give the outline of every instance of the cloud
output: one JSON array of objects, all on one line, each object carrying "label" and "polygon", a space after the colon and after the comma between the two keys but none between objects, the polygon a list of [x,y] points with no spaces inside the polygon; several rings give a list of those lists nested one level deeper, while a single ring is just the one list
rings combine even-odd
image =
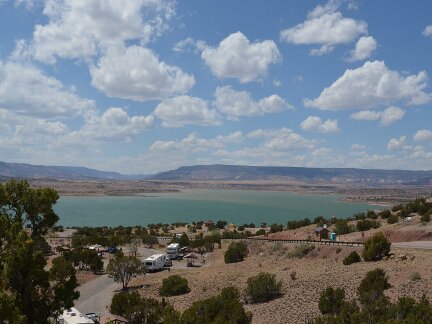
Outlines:
[{"label": "cloud", "polygon": [[270,40],[258,41],[251,43],[241,32],[237,32],[230,35],[221,41],[218,47],[215,48],[207,46],[202,52],[201,56],[204,61],[218,78],[233,78],[238,79],[241,83],[245,83],[258,80],[266,74],[270,64],[274,64],[281,61],[281,55],[274,41]]},{"label": "cloud", "polygon": [[10,62],[2,63],[0,60],[0,108],[4,108],[19,114],[50,118],[72,117],[80,114],[88,108],[94,107],[94,101],[81,98],[71,89],[66,89],[60,81],[52,77],[47,76],[40,70],[33,65]]},{"label": "cloud", "polygon": [[371,121],[380,120],[380,124],[383,126],[388,126],[400,120],[404,117],[405,113],[403,109],[397,107],[391,106],[393,107],[389,107],[382,112],[373,111],[369,110],[365,110],[354,113],[349,116],[353,119],[361,121]]},{"label": "cloud", "polygon": [[315,132],[326,133],[330,133],[339,132],[340,130],[338,126],[337,120],[333,120],[327,119],[329,120],[323,121],[320,117],[314,116],[309,116],[306,120],[302,121],[300,125],[303,130]]},{"label": "cloud", "polygon": [[432,25],[428,25],[428,27],[427,25],[423,31],[423,35],[427,37],[432,37]]},{"label": "cloud", "polygon": [[359,144],[352,144],[351,146],[351,150],[363,150],[367,148],[365,145]]},{"label": "cloud", "polygon": [[385,109],[380,118],[381,125],[386,126],[390,125],[397,121],[401,120],[404,116],[405,115],[405,111],[404,110],[397,107],[390,107],[386,109]]},{"label": "cloud", "polygon": [[389,70],[386,66],[383,61],[368,61],[362,67],[346,70],[344,74],[330,86],[325,88],[317,98],[313,99],[305,99],[303,104],[307,107],[311,107],[328,110],[365,109],[403,100],[412,105],[423,104],[429,102],[432,98],[431,94],[423,92],[427,85],[428,77],[426,71],[421,71],[416,75],[402,76],[396,71]]},{"label": "cloud", "polygon": [[207,139],[198,137],[197,133],[193,133],[184,138],[180,140],[162,141],[159,140],[154,142],[150,147],[150,151],[170,152],[177,151],[186,152],[184,153],[190,152],[194,153],[199,152],[208,151],[212,149],[219,149],[224,147],[228,143],[239,143],[243,141],[243,137],[242,132],[238,131],[229,134],[225,136],[219,135],[213,138]]},{"label": "cloud", "polygon": [[250,93],[246,91],[238,91],[234,90],[229,86],[224,86],[222,87],[217,87],[214,94],[215,98],[213,105],[222,113],[228,116],[229,119],[235,120],[241,116],[258,116],[270,113],[276,113],[281,112],[287,109],[292,109],[293,107],[282,98],[274,94],[270,96],[263,98],[258,101],[254,101],[251,97]]},{"label": "cloud", "polygon": [[307,139],[296,133],[292,130],[288,128],[281,128],[279,129],[266,129],[268,130],[259,129],[249,132],[247,135],[248,138],[257,139],[265,139],[264,147],[268,149],[277,150],[287,150],[310,149],[314,149],[318,141]]},{"label": "cloud", "polygon": [[421,141],[428,142],[432,142],[432,130],[428,130],[424,129],[425,130],[419,130],[415,133],[414,138],[415,141]]},{"label": "cloud", "polygon": [[199,98],[183,95],[162,101],[157,107],[153,113],[154,116],[164,121],[161,123],[165,127],[180,127],[191,124],[204,126],[221,125],[220,115],[215,111],[209,108],[206,101]]},{"label": "cloud", "polygon": [[354,50],[350,51],[350,54],[347,60],[351,62],[364,60],[370,57],[377,47],[377,41],[371,36],[362,36],[357,42]]},{"label": "cloud", "polygon": [[401,150],[410,148],[410,146],[407,146],[407,138],[406,136],[402,136],[399,138],[394,138],[390,139],[387,145],[387,149],[390,150]]},{"label": "cloud", "polygon": [[353,41],[363,34],[367,34],[367,23],[363,21],[346,18],[338,11],[339,2],[335,1],[329,1],[325,6],[317,6],[313,11],[309,12],[307,20],[293,27],[281,31],[280,36],[281,40],[297,45],[301,44],[306,45],[321,45],[321,47],[316,49],[312,49],[310,55],[322,55],[331,52],[335,45],[349,43]]},{"label": "cloud", "polygon": [[160,0],[131,0],[126,3],[115,0],[67,0],[57,1],[47,0],[43,12],[49,20],[46,25],[36,24],[33,34],[33,38],[25,51],[37,60],[51,64],[55,63],[58,58],[67,58],[71,59],[84,58],[89,58],[97,54],[99,50],[114,45],[122,45],[126,40],[139,39],[141,44],[146,44],[151,38],[160,34],[168,28],[167,22],[175,13],[173,1]]},{"label": "cloud", "polygon": [[85,123],[83,127],[76,131],[71,132],[66,138],[60,139],[59,144],[70,144],[75,142],[77,144],[89,142],[113,142],[111,141],[125,142],[130,141],[133,135],[136,135],[153,127],[154,121],[154,116],[129,116],[127,112],[122,108],[116,107],[111,107],[101,114],[94,111],[90,111],[85,114]]},{"label": "cloud", "polygon": [[131,46],[127,48],[114,49],[105,55],[101,57],[97,65],[90,68],[90,72],[92,77],[92,85],[110,97],[116,97],[138,101],[143,101],[163,98],[179,94],[185,94],[195,83],[194,77],[184,72],[179,68],[175,66],[171,66],[159,60],[157,56],[150,50],[146,48],[138,46]]}]

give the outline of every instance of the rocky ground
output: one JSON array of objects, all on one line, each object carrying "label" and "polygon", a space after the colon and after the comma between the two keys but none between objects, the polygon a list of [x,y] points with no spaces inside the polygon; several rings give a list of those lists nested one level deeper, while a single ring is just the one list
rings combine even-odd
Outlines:
[{"label": "rocky ground", "polygon": [[[288,257],[289,252],[296,247],[291,244],[279,244],[275,248],[275,243],[255,242],[250,247],[251,252],[244,262],[233,264],[224,264],[223,256],[228,244],[223,245],[222,249],[216,249],[209,258],[206,267],[198,268],[174,269],[169,273],[165,271],[147,275],[134,281],[133,285],[146,285],[139,291],[146,297],[160,298],[158,294],[162,279],[174,274],[179,274],[187,278],[192,291],[186,295],[166,298],[178,309],[183,311],[195,301],[218,294],[224,286],[236,286],[241,291],[245,290],[247,278],[262,271],[270,272],[283,282],[283,296],[270,302],[259,304],[246,304],[246,308],[253,312],[253,323],[303,323],[319,315],[318,302],[321,291],[328,286],[343,287],[346,291],[348,299],[356,296],[356,288],[367,272],[378,267],[383,268],[389,276],[392,287],[386,294],[392,298],[403,295],[408,295],[419,299],[424,292],[432,300],[432,250],[415,250],[393,249],[395,256],[385,261],[373,262],[364,262],[347,266],[342,265],[342,260],[354,249],[361,250],[361,248],[342,247],[340,252],[336,252],[336,247],[326,246],[318,246],[307,256],[301,259]],[[416,272],[420,274],[421,280],[411,281],[411,275]],[[294,271],[296,280],[291,277]]]}]

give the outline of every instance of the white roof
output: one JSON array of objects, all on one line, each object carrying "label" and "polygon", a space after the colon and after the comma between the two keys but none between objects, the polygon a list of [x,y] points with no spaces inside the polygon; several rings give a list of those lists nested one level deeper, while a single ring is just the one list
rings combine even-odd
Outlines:
[{"label": "white roof", "polygon": [[71,309],[67,310],[66,309],[63,313],[59,318],[59,319],[63,319],[65,324],[83,324],[92,323],[94,324],[94,322],[83,315],[75,308],[73,306]]},{"label": "white roof", "polygon": [[144,260],[147,261],[152,261],[164,256],[166,255],[163,254],[157,254],[153,255],[149,257],[146,259]]},{"label": "white roof", "polygon": [[169,244],[167,248],[175,248],[179,247],[179,243],[173,243]]}]

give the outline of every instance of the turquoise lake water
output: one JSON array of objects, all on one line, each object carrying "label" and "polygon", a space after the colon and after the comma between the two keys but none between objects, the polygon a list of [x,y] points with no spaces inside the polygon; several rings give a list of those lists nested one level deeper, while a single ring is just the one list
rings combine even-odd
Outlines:
[{"label": "turquoise lake water", "polygon": [[319,215],[330,217],[333,213],[338,217],[349,217],[355,213],[365,211],[369,209],[379,209],[383,207],[360,203],[349,203],[338,201],[344,196],[336,195],[323,195],[299,194],[288,192],[274,192],[231,190],[187,190],[180,193],[171,193],[151,195],[119,197],[106,196],[102,197],[61,197],[55,206],[55,210],[60,217],[59,224],[66,226],[113,226],[122,225],[126,226],[141,225],[146,225],[150,223],[173,223],[177,221],[188,222],[211,219],[215,220],[225,220],[230,223],[240,224],[251,223],[259,224],[263,222],[285,224],[289,220],[301,219],[305,217],[313,218]]}]

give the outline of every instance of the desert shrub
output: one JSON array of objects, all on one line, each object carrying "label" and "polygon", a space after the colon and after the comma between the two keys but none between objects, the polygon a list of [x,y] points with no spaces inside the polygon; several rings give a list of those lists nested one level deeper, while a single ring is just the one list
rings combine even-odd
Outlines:
[{"label": "desert shrub", "polygon": [[379,217],[383,218],[381,219],[386,219],[390,217],[392,214],[390,210],[389,209],[385,209],[387,210],[384,210],[378,213]]},{"label": "desert shrub", "polygon": [[378,217],[378,216],[375,211],[372,210],[368,210],[366,216],[367,218],[372,219],[377,219]]},{"label": "desert shrub", "polygon": [[296,280],[296,274],[297,276],[296,271],[293,271],[290,273],[290,277],[292,280]]},{"label": "desert shrub", "polygon": [[420,280],[421,278],[421,276],[419,272],[415,272],[411,274],[410,279],[410,280],[414,282]]},{"label": "desert shrub", "polygon": [[403,204],[398,204],[392,207],[392,212],[397,212],[404,208]]},{"label": "desert shrub", "polygon": [[364,248],[362,254],[364,261],[376,261],[381,259],[390,252],[390,248],[391,244],[386,238],[382,232],[378,232],[370,238],[364,243]]},{"label": "desert shrub", "polygon": [[361,262],[361,258],[359,254],[355,251],[352,251],[345,259],[344,257],[343,264],[346,265],[352,265],[350,264]]},{"label": "desert shrub", "polygon": [[337,220],[335,224],[335,228],[334,230],[337,235],[342,235],[350,233],[351,231],[350,227],[347,220],[341,219],[339,220]]},{"label": "desert shrub", "polygon": [[392,215],[394,214],[390,215],[387,219],[387,223],[389,224],[393,224],[398,222],[399,217],[396,215]]},{"label": "desert shrub", "polygon": [[305,256],[310,252],[315,249],[315,245],[311,244],[300,244],[302,245],[297,245],[295,248],[295,250],[289,253],[289,257],[294,258],[301,258]]},{"label": "desert shrub", "polygon": [[430,222],[431,218],[432,217],[428,214],[425,214],[421,216],[421,222],[427,223]]},{"label": "desert shrub", "polygon": [[331,287],[327,287],[320,295],[319,304],[319,308],[322,314],[337,314],[339,313],[344,302],[345,295],[345,291],[341,288],[337,288],[335,289]]},{"label": "desert shrub", "polygon": [[224,259],[225,263],[234,263],[243,261],[245,257],[246,257],[248,253],[248,249],[246,244],[243,242],[232,242],[229,246],[227,251],[225,252]]},{"label": "desert shrub", "polygon": [[356,213],[358,214],[354,214],[353,216],[355,220],[363,220],[367,218],[365,213]]},{"label": "desert shrub", "polygon": [[246,312],[239,299],[240,297],[238,290],[233,287],[227,287],[222,290],[221,294],[204,300],[200,300],[192,304],[192,306],[185,310],[181,318],[181,323],[187,324],[206,323],[228,323],[247,324],[251,323],[252,315],[250,312]]},{"label": "desert shrub", "polygon": [[336,254],[340,253],[342,250],[340,247],[337,247],[336,250]]},{"label": "desert shrub", "polygon": [[245,293],[249,300],[253,303],[259,303],[268,301],[280,296],[281,292],[282,282],[276,280],[276,275],[264,272],[260,272],[258,275],[248,278],[247,283],[247,287]]},{"label": "desert shrub", "polygon": [[375,229],[380,227],[380,223],[377,221],[366,219],[364,220],[359,220],[356,225],[357,232],[358,231],[366,231],[372,229],[372,228]]},{"label": "desert shrub", "polygon": [[125,317],[130,323],[159,323],[161,322],[178,323],[180,314],[174,310],[172,306],[163,301],[161,303],[152,298],[142,298],[136,290],[131,292],[122,292],[118,293],[113,296],[110,308],[111,313]]},{"label": "desert shrub", "polygon": [[270,233],[274,233],[283,231],[283,225],[274,223],[270,226]]},{"label": "desert shrub", "polygon": [[179,275],[172,275],[167,278],[163,279],[162,286],[159,291],[160,295],[163,296],[169,297],[170,296],[176,296],[185,294],[189,292],[190,292],[190,288],[189,288],[187,279],[183,278]]},{"label": "desert shrub", "polygon": [[307,226],[311,224],[311,222],[309,218],[305,218],[302,220],[292,221],[288,221],[287,224],[287,229],[296,229],[302,227]]},{"label": "desert shrub", "polygon": [[261,229],[257,231],[255,235],[258,236],[267,234],[265,233],[267,232],[263,229]]}]

